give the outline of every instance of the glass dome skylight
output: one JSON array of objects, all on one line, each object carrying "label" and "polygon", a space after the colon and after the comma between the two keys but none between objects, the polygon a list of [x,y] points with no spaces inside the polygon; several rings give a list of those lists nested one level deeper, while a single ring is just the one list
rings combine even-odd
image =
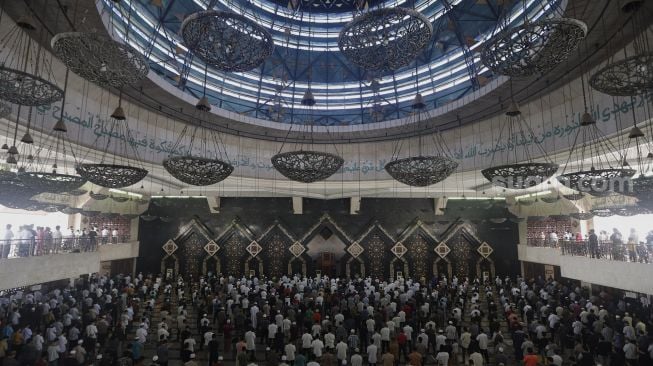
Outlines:
[{"label": "glass dome skylight", "polygon": [[[101,11],[113,17],[111,31],[115,37],[124,39],[128,8],[132,18],[129,42],[149,59],[151,70],[176,87],[197,98],[203,95],[205,65],[187,50],[178,32],[185,16],[207,9],[211,3],[214,10],[228,10],[249,18],[265,28],[274,40],[274,52],[260,67],[246,72],[226,73],[208,67],[206,78],[206,95],[213,106],[252,117],[285,123],[304,124],[308,121],[321,125],[351,125],[372,123],[404,117],[411,113],[410,104],[418,88],[430,110],[462,97],[484,85],[495,76],[481,64],[479,52],[483,43],[498,29],[497,24],[502,15],[509,13],[513,25],[521,23],[525,12],[530,20],[552,15],[548,2],[530,0],[505,10],[492,1],[462,0],[417,0],[413,3],[403,0],[369,1],[361,7],[358,0],[233,0],[169,0],[160,5],[149,0],[124,0],[117,4],[112,0],[102,0],[99,5]],[[338,32],[361,10],[393,6],[414,7],[432,22],[434,35],[423,53],[411,64],[394,72],[372,73],[355,66],[342,55],[338,47]],[[301,104],[301,98],[309,86],[316,100],[310,119],[307,107]]]}]

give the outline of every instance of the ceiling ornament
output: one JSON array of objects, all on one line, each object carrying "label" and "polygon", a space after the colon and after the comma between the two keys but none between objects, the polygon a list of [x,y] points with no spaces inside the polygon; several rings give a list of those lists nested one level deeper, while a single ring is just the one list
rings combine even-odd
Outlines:
[{"label": "ceiling ornament", "polygon": [[100,215],[101,213],[101,211],[89,210],[83,210],[85,211],[81,211],[80,214],[85,217],[96,217]]},{"label": "ceiling ornament", "polygon": [[149,69],[148,63],[142,54],[128,44],[122,44],[112,39],[107,35],[97,33],[75,32],[66,32],[55,35],[51,41],[51,47],[59,59],[74,73],[91,82],[103,87],[111,87],[119,89],[126,85],[136,84],[147,76]]},{"label": "ceiling ornament", "polygon": [[610,209],[614,215],[620,216],[627,217],[645,214],[649,214],[652,212],[648,208],[639,206],[624,206],[622,207],[614,207]]},{"label": "ceiling ornament", "polygon": [[12,108],[10,104],[6,103],[0,102],[0,119],[3,118],[8,118],[10,115],[12,111]]},{"label": "ceiling ornament", "polygon": [[557,202],[562,198],[560,194],[555,195],[557,196],[550,196],[538,198],[542,201],[549,204],[552,204]]},{"label": "ceiling ornament", "polygon": [[17,209],[22,209],[29,206],[34,202],[30,201],[32,197],[39,193],[32,188],[28,186],[18,179],[14,179],[12,180],[8,180],[0,181],[0,204],[6,207]]},{"label": "ceiling ornament", "polygon": [[600,69],[590,77],[589,83],[592,88],[600,92],[613,96],[635,96],[650,93],[653,89],[653,51],[650,47],[650,42],[648,34],[649,16],[647,11],[642,11],[641,7],[644,1],[636,0],[621,1],[622,9],[630,18],[628,28],[632,30],[635,37],[632,43],[634,52],[624,47],[622,60],[609,59],[607,65]]},{"label": "ceiling ornament", "polygon": [[[491,164],[497,163],[500,158],[497,153],[504,154],[501,164],[492,166],[481,171],[484,177],[493,184],[500,187],[511,189],[525,189],[533,187],[548,181],[556,172],[559,166],[550,159],[540,141],[523,116],[517,104],[513,100],[505,113],[506,119],[500,130],[496,141]],[[534,160],[537,155],[541,156],[541,161]]]},{"label": "ceiling ornament", "polygon": [[118,196],[111,196],[110,198],[115,202],[119,203],[123,203],[129,201],[130,199],[130,197]]},{"label": "ceiling ornament", "polygon": [[[558,181],[565,186],[576,191],[598,197],[602,197],[617,193],[625,193],[628,188],[627,182],[634,176],[636,170],[630,167],[624,154],[624,150],[614,145],[611,141],[596,125],[596,121],[587,108],[587,98],[585,88],[584,75],[581,73],[581,82],[585,111],[581,116],[580,125],[574,139],[574,143],[571,148],[562,174],[557,177]],[[571,172],[569,165],[571,161],[579,163]],[[637,132],[630,131],[643,138],[641,131]],[[630,142],[637,139],[631,136]]]},{"label": "ceiling ornament", "polygon": [[[402,142],[398,141],[395,146],[393,155],[391,161],[384,166],[386,172],[394,179],[409,186],[424,187],[432,185],[444,180],[452,174],[458,167],[458,163],[453,158],[452,154],[442,136],[440,132],[430,133],[431,141],[424,145],[423,138],[428,138],[419,134],[418,138],[417,155],[404,158],[400,158]],[[416,129],[419,128],[419,124],[423,110],[426,106],[420,93],[417,93],[412,103],[413,116],[416,120],[413,125]],[[425,151],[427,145],[429,151]]]},{"label": "ceiling ornament", "polygon": [[109,198],[109,196],[105,194],[99,193],[95,193],[92,191],[90,191],[89,194],[90,197],[95,200],[104,200],[108,198]]},{"label": "ceiling ornament", "polygon": [[86,190],[82,189],[73,189],[75,190],[68,191],[67,194],[71,196],[81,196],[86,194],[87,192]]},{"label": "ceiling ornament", "polygon": [[[59,118],[54,125],[50,134],[45,134],[42,142],[33,159],[27,159],[26,171],[19,174],[19,178],[26,184],[39,192],[58,193],[64,193],[78,189],[86,183],[86,179],[78,175],[74,175],[74,167],[69,165],[69,160],[72,158],[74,166],[77,162],[77,158],[71,142],[67,134],[67,128],[63,119],[66,99],[65,92],[67,90],[69,73],[66,71],[64,94]],[[44,167],[49,166],[49,169]]]},{"label": "ceiling ornament", "polygon": [[613,62],[604,67],[598,71],[590,78],[589,83],[592,88],[602,93],[614,96],[631,96],[644,94],[653,90],[653,73],[649,70],[653,70],[653,54],[649,53],[631,56],[621,60]]},{"label": "ceiling ornament", "polygon": [[349,61],[367,70],[382,71],[394,71],[410,64],[429,43],[433,32],[433,27],[429,19],[415,10],[405,8],[395,7],[377,9],[361,14],[344,26],[339,35],[338,44],[341,51]]},{"label": "ceiling ornament", "polygon": [[[222,181],[232,174],[234,168],[229,162],[226,149],[218,132],[197,126],[192,126],[186,125],[180,134],[174,146],[170,151],[177,151],[182,150],[182,156],[170,156],[163,161],[163,166],[167,172],[177,179],[187,184],[195,186],[206,186],[218,183]],[[188,132],[190,127],[193,132]]]},{"label": "ceiling ornament", "polygon": [[29,106],[37,106],[48,105],[63,98],[63,91],[56,84],[51,65],[52,58],[46,56],[39,43],[33,40],[32,36],[36,37],[34,21],[27,17],[22,17],[1,38],[0,47],[7,52],[3,57],[3,61],[0,67],[0,99],[20,105]]},{"label": "ceiling ornament", "polygon": [[496,73],[513,77],[522,77],[543,74],[548,72],[567,59],[585,37],[587,33],[587,25],[581,21],[569,18],[559,18],[557,19],[547,19],[531,22],[527,21],[518,26],[506,29],[500,32],[488,42],[484,46],[481,52],[481,59],[484,65]]},{"label": "ceiling ornament", "polygon": [[211,10],[194,13],[185,18],[181,26],[180,32],[185,44],[193,54],[209,65],[221,71],[230,72],[243,72],[251,70],[261,65],[273,52],[274,44],[271,36],[266,29],[244,16],[231,12]]},{"label": "ceiling ornament", "polygon": [[147,222],[150,222],[155,220],[159,218],[157,217],[159,216],[149,215],[145,214],[147,215],[141,215],[140,218]]},{"label": "ceiling ornament", "polygon": [[287,178],[294,181],[305,183],[311,183],[325,180],[337,172],[342,167],[344,160],[339,156],[327,152],[300,150],[281,153],[274,155],[271,160],[273,165],[277,171]]},{"label": "ceiling ornament", "polygon": [[123,188],[136,184],[145,178],[149,172],[143,168],[135,142],[135,138],[126,121],[127,117],[122,107],[120,98],[118,106],[110,116],[110,120],[104,122],[108,134],[98,135],[93,146],[104,146],[99,163],[81,163],[76,165],[76,171],[90,182],[99,186],[107,188]]},{"label": "ceiling ornament", "polygon": [[[344,163],[344,159],[337,154],[337,150],[335,145],[332,146],[336,151],[336,155],[328,152],[314,150],[311,142],[308,149],[304,149],[304,143],[300,144],[298,150],[282,152],[287,141],[286,141],[292,130],[293,124],[291,123],[287,134],[278,152],[271,159],[271,163],[280,174],[291,180],[303,183],[312,183],[324,180],[330,177],[338,171]],[[312,117],[313,110],[316,100],[310,88],[310,78],[309,81],[309,86],[305,91],[302,97],[301,104],[308,107],[309,121],[306,126],[307,132],[312,142],[313,128],[314,124]],[[309,69],[311,63],[309,58]]]},{"label": "ceiling ornament", "polygon": [[594,216],[594,214],[590,212],[572,212],[574,213],[570,213],[569,216],[574,219],[583,221],[592,219]]},{"label": "ceiling ornament", "polygon": [[592,209],[591,208],[590,213],[597,217],[609,217],[614,215],[615,214],[611,208],[595,208],[597,209]]},{"label": "ceiling ornament", "polygon": [[567,194],[563,195],[564,198],[571,201],[576,201],[581,199],[585,197],[585,195],[581,193],[574,193],[570,194]]}]

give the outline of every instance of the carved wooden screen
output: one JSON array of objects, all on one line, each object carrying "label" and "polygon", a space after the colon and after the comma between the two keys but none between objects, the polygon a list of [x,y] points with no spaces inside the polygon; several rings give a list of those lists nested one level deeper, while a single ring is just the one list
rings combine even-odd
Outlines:
[{"label": "carved wooden screen", "polygon": [[431,279],[432,273],[433,247],[421,234],[412,234],[405,242],[406,247],[407,246],[408,250],[407,254],[409,263],[410,263],[413,277],[419,280],[423,278],[427,280],[427,281]]},{"label": "carved wooden screen", "polygon": [[365,249],[362,255],[368,264],[368,269],[366,275],[379,279],[386,280],[389,276],[389,261],[394,255],[389,251],[393,244],[386,235],[384,235],[378,230],[374,230],[360,243]]},{"label": "carved wooden screen", "polygon": [[286,274],[287,270],[287,264],[290,258],[290,253],[288,249],[292,244],[292,243],[288,237],[277,230],[275,230],[269,235],[267,235],[261,243],[264,249],[261,255],[264,257],[264,266],[266,274],[270,277],[274,277],[278,278]]},{"label": "carved wooden screen", "polygon": [[206,245],[207,241],[203,236],[195,232],[193,232],[186,237],[179,245],[182,253],[180,273],[186,278],[191,275],[196,279],[200,277],[202,266],[202,260],[206,254],[203,248]]},{"label": "carved wooden screen", "polygon": [[222,268],[225,275],[239,277],[243,275],[244,267],[244,258],[250,254],[246,250],[247,245],[249,244],[247,240],[243,235],[236,231],[234,231],[221,245],[224,251],[224,256]]}]

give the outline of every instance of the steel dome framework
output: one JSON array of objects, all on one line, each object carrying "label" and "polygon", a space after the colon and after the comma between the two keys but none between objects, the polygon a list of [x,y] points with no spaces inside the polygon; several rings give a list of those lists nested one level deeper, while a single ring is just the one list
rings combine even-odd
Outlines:
[{"label": "steel dome framework", "polygon": [[[390,1],[368,0],[366,8],[359,1],[347,0],[291,0],[290,4],[281,0],[170,0],[162,3],[143,0],[117,3],[111,0],[102,0],[99,6],[113,15],[113,32],[116,37],[124,37],[127,20],[123,15],[125,9],[115,9],[116,6],[131,6],[132,22],[129,42],[150,60],[150,69],[181,91],[199,99],[203,96],[204,71],[208,69],[206,95],[211,105],[250,117],[286,123],[301,124],[309,122],[320,125],[352,125],[378,122],[408,116],[411,111],[410,105],[416,90],[415,71],[428,109],[435,108],[462,97],[484,85],[495,76],[481,64],[479,52],[482,45],[496,30],[501,19],[510,13],[511,26],[522,22],[524,13],[533,20],[550,14],[540,1],[530,0],[507,9],[501,1],[453,0],[417,0],[414,4],[405,0]],[[338,48],[338,36],[341,29],[364,9],[372,10],[392,6],[414,8],[430,20],[433,27],[433,35],[424,51],[409,65],[394,71],[369,72],[348,61]],[[233,12],[254,20],[269,31],[274,43],[274,51],[260,67],[247,72],[227,73],[208,67],[185,47],[179,32],[183,19],[189,15],[206,9]],[[313,119],[309,118],[308,109],[301,105],[301,97],[310,85],[317,101],[313,109]]]}]

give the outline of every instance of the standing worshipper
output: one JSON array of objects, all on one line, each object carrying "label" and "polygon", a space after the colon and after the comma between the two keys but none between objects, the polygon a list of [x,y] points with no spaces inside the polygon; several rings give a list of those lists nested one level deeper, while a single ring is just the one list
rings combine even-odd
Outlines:
[{"label": "standing worshipper", "polygon": [[14,234],[12,230],[12,225],[7,223],[6,228],[3,237],[2,247],[0,251],[2,259],[3,258],[8,258],[10,254],[11,245],[12,243],[12,239],[14,238]]}]

